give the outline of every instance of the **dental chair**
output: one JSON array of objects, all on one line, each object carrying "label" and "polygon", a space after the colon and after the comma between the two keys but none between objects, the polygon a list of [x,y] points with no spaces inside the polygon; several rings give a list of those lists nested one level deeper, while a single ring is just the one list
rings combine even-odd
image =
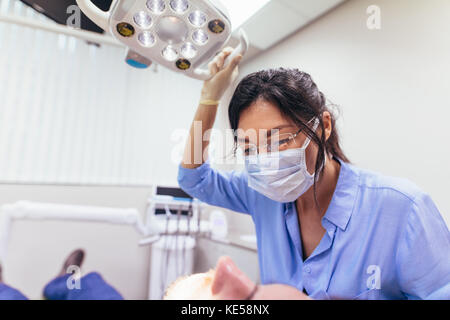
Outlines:
[{"label": "dental chair", "polygon": [[93,271],[98,271],[127,299],[147,299],[147,293],[146,280],[148,276],[148,267],[150,255],[148,248],[137,246],[138,242],[142,236],[142,227],[137,210],[133,209],[123,209],[64,205],[27,202],[18,202],[14,204],[2,206],[0,210],[0,260],[3,265],[3,273],[6,283],[18,288],[32,299],[41,299],[43,285],[55,276],[61,263],[69,252],[76,248],[82,248],[86,250],[87,254],[82,270],[83,274]]}]

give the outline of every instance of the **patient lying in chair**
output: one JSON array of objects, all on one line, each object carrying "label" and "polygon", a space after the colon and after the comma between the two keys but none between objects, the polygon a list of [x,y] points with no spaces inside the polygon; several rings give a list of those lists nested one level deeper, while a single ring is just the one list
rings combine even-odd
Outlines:
[{"label": "patient lying in chair", "polygon": [[[68,284],[77,276],[73,273],[67,273],[70,267],[76,267],[81,268],[85,254],[83,250],[79,249],[71,253],[64,262],[59,274],[44,287],[43,294],[43,298],[50,300],[122,300],[123,298],[121,294],[105,281],[99,273],[92,272],[78,279],[81,285],[77,288],[75,285],[72,289]],[[3,282],[2,271],[2,267],[0,264],[0,300],[27,300],[28,298],[18,290],[7,285]]]},{"label": "patient lying in chair", "polygon": [[[229,257],[221,257],[215,269],[205,273],[196,274],[178,279],[166,291],[164,299],[169,300],[272,300],[278,299],[287,300],[302,300],[309,299],[305,294],[290,286],[277,284],[271,285],[257,285],[240,270]],[[43,294],[44,298],[50,300],[123,300],[122,295],[110,285],[97,272],[92,272],[80,278],[81,288],[72,289],[68,288],[69,278],[75,275],[66,273],[70,265],[81,267],[85,255],[83,250],[75,250],[66,259],[59,274],[44,287]],[[24,300],[28,298],[19,291],[3,283],[0,264],[0,300]]]}]

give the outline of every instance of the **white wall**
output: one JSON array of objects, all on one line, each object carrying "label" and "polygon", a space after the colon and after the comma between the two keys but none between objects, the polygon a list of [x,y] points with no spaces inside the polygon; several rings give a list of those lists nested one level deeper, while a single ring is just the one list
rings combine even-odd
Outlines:
[{"label": "white wall", "polygon": [[[341,133],[343,148],[354,164],[390,175],[405,177],[413,181],[432,196],[447,222],[450,223],[450,166],[448,160],[450,155],[448,121],[450,114],[450,22],[450,2],[446,0],[353,0],[347,2],[328,14],[246,64],[243,69],[243,74],[271,67],[295,67],[310,73],[322,92],[335,103],[341,106],[341,114],[338,126]],[[368,30],[366,9],[373,3],[381,8],[381,30]]]},{"label": "white wall", "polygon": [[[125,49],[106,45],[98,47],[71,37],[0,22],[0,155],[0,182],[17,183],[90,184],[143,185],[159,184],[177,185],[176,175],[179,159],[173,159],[174,145],[181,136],[172,136],[178,132],[187,131],[189,122],[193,115],[200,94],[201,82],[181,76],[164,68],[158,68],[158,72],[133,69],[124,63]],[[50,23],[54,23],[17,0],[0,0],[0,13],[17,15]]]}]

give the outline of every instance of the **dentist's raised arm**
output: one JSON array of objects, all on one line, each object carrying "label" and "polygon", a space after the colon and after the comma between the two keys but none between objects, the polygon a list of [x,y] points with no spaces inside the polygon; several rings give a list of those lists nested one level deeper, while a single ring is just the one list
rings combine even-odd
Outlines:
[{"label": "dentist's raised arm", "polygon": [[208,66],[210,71],[213,76],[210,80],[205,81],[202,88],[200,102],[190,129],[190,134],[186,145],[181,166],[188,169],[194,169],[202,165],[206,160],[204,157],[204,151],[209,145],[208,139],[203,139],[205,132],[212,128],[214,124],[220,100],[227,89],[236,79],[238,75],[238,65],[242,59],[242,55],[238,55],[232,59],[228,64],[225,59],[233,52],[233,48],[225,48]]},{"label": "dentist's raised arm", "polygon": [[220,100],[225,92],[238,77],[238,65],[242,58],[242,54],[231,59],[227,59],[233,51],[231,48],[225,48],[209,65],[210,72],[214,75],[210,80],[205,81],[201,93],[200,102],[191,127],[182,162],[179,168],[178,177],[179,186],[188,194],[208,204],[225,208],[242,213],[250,213],[248,206],[249,201],[247,181],[245,176],[236,172],[224,172],[211,168],[206,158],[209,137],[204,134],[213,127],[215,120]]}]

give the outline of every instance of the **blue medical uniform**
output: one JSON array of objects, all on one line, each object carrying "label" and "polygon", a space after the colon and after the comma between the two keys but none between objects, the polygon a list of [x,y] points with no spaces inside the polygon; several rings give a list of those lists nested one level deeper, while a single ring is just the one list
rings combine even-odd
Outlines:
[{"label": "blue medical uniform", "polygon": [[29,299],[25,296],[19,291],[3,283],[0,283],[0,300],[27,300]]},{"label": "blue medical uniform", "polygon": [[341,166],[337,185],[330,204],[321,222],[326,232],[312,254],[307,259],[303,259],[302,245],[296,203],[279,203],[260,194],[248,186],[248,178],[246,172],[222,172],[211,168],[208,162],[195,169],[179,168],[178,181],[181,188],[190,195],[212,205],[251,215],[256,230],[261,282],[265,284],[279,283],[293,286],[315,299],[450,299],[450,234],[447,226],[431,198],[408,180],[384,176],[367,170],[363,170],[339,160]]},{"label": "blue medical uniform", "polygon": [[[69,274],[58,277],[50,281],[45,287],[43,293],[45,299],[52,300],[123,300],[121,294],[105,281],[99,273],[91,272],[81,278],[79,288],[74,287],[70,290],[67,283],[71,275]],[[19,291],[5,284],[0,283],[0,300],[26,300],[29,299]]]},{"label": "blue medical uniform", "polygon": [[120,293],[107,283],[99,273],[95,272],[91,272],[84,276],[80,280],[80,288],[76,288],[68,289],[67,281],[70,275],[66,275],[58,277],[51,281],[45,286],[43,294],[46,299],[53,300],[124,300]]}]

